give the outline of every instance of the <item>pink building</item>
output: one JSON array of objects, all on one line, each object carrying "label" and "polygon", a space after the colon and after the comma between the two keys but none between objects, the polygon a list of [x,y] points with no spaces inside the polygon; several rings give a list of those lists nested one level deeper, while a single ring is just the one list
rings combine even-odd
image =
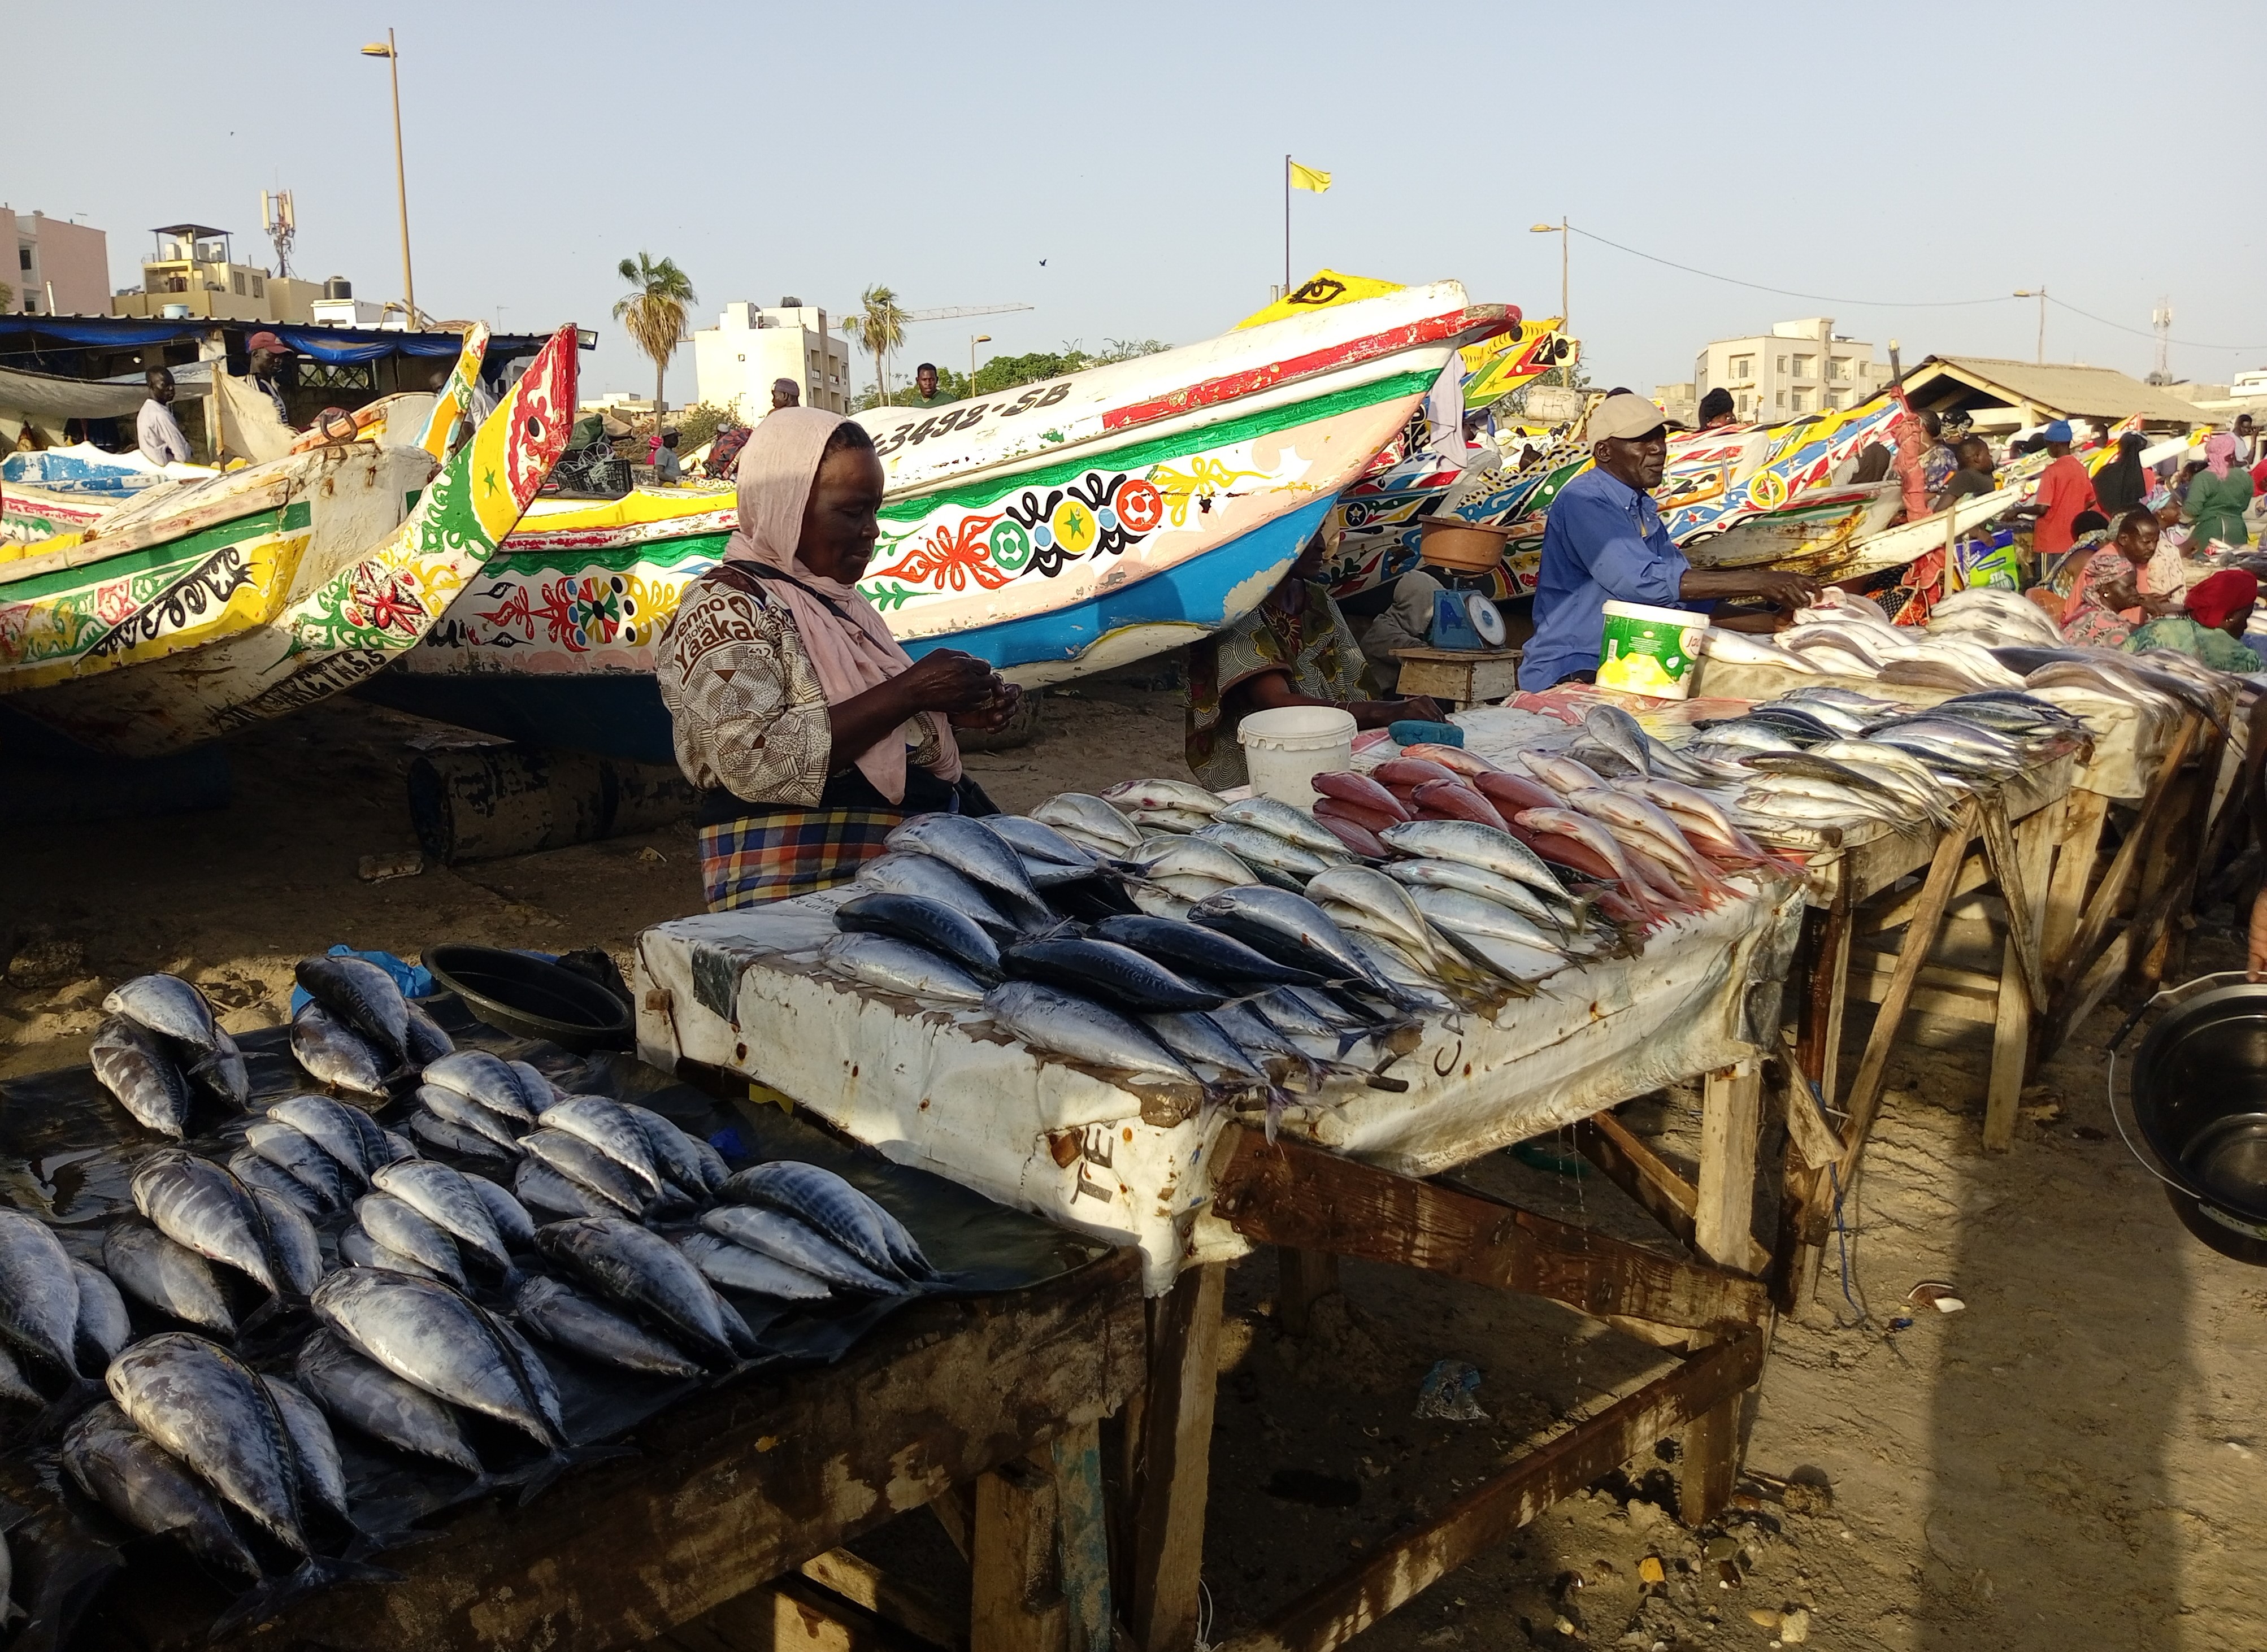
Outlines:
[{"label": "pink building", "polygon": [[0,205],[0,282],[11,290],[5,307],[10,312],[73,315],[108,315],[112,307],[106,233],[99,229],[48,217],[42,213],[21,214]]}]

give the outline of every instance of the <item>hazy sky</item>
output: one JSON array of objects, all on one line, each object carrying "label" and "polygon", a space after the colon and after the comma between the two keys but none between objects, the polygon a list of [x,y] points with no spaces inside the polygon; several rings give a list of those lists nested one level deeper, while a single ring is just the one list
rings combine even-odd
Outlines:
[{"label": "hazy sky", "polygon": [[[917,327],[905,356],[966,366],[970,333],[992,333],[985,356],[1143,336],[1185,343],[1226,329],[1283,278],[1283,154],[1336,174],[1330,194],[1294,198],[1293,261],[1414,282],[1448,276],[1538,316],[1559,306],[1559,242],[1527,227],[1557,218],[1656,257],[1823,298],[1780,297],[1684,273],[1575,238],[1572,312],[1599,383],[1682,380],[1704,341],[1827,312],[1841,332],[1905,350],[2032,356],[2037,309],[2004,295],[2043,280],[2058,300],[2145,333],[2155,301],[2171,297],[2175,375],[2215,380],[2267,362],[2256,117],[2267,77],[2267,9],[2248,4],[1581,5],[1384,9],[1374,4],[928,5],[647,7],[400,0],[390,6],[240,0],[224,12],[130,1],[105,8],[28,6],[9,18],[11,144],[0,199],[108,230],[114,287],[135,283],[152,224],[193,219],[238,231],[239,256],[267,261],[257,193],[283,185],[297,200],[299,274],[349,275],[362,297],[398,297],[400,278],[385,65],[356,52],[392,24],[400,38],[413,241],[422,307],[527,331],[571,319],[601,330],[585,389],[651,389],[651,373],[610,319],[618,260],[642,248],[676,258],[695,283],[701,326],[726,301],[796,296],[840,313],[867,283],[888,282],[910,308],[1027,301],[1033,312]],[[2047,356],[2149,371],[2152,341],[2050,306]],[[691,349],[671,368],[671,402],[693,397]]]}]

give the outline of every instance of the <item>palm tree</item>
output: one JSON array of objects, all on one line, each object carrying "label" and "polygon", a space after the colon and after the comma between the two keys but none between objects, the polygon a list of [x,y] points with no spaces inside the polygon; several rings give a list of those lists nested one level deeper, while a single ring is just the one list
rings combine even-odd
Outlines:
[{"label": "palm tree", "polygon": [[697,299],[688,276],[668,257],[655,262],[642,249],[635,261],[625,257],[618,267],[619,276],[635,289],[613,305],[613,318],[623,323],[632,340],[656,364],[655,429],[659,431],[666,368],[684,333],[687,306]]},{"label": "palm tree", "polygon": [[903,345],[906,316],[892,288],[878,284],[867,288],[862,295],[862,310],[847,318],[847,331],[857,339],[862,348],[874,358],[877,369],[877,406],[889,405],[883,365],[887,353]]}]

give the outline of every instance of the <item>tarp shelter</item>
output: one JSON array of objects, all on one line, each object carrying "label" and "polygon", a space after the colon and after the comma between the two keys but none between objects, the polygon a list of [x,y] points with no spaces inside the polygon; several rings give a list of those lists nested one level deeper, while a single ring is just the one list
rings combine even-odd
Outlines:
[{"label": "tarp shelter", "polygon": [[1932,356],[1905,377],[1904,389],[1909,404],[1917,410],[1967,412],[1981,425],[2024,426],[2059,418],[2083,418],[2106,425],[2139,416],[2146,428],[2185,430],[2204,421],[2192,405],[2114,369],[2063,364],[2040,364],[1996,358]]},{"label": "tarp shelter", "polygon": [[70,419],[132,417],[147,396],[146,386],[94,383],[0,366],[0,410],[45,426]]}]

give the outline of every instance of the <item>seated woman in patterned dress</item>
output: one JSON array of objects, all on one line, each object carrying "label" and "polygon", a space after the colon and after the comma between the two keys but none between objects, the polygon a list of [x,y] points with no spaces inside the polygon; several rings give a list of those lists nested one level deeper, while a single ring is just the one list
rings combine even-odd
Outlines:
[{"label": "seated woman in patterned dress", "polygon": [[869,437],[862,427],[818,408],[776,408],[752,434],[738,460],[738,525],[718,567],[688,585],[656,666],[680,767],[702,794],[697,816],[708,908],[723,911],[807,893],[850,879],[904,819],[926,811],[996,812],[974,782],[964,777],[952,726],[993,731],[1012,717],[1021,695],[979,658],[942,649],[913,661],[855,584],[875,550],[884,479]]}]

